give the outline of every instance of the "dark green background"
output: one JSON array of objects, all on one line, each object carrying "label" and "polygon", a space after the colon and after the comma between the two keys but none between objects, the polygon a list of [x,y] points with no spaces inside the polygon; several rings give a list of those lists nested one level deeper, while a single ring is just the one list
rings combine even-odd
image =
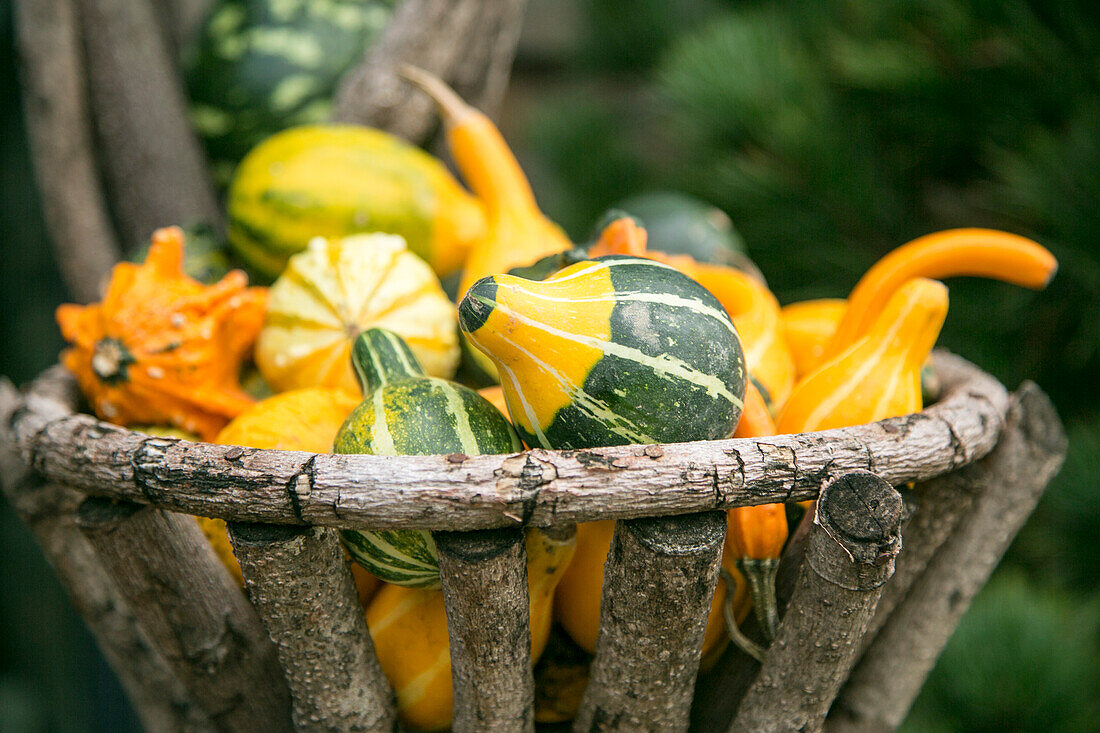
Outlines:
[{"label": "dark green background", "polygon": [[[1100,317],[1100,5],[1088,0],[763,1],[533,0],[502,122],[548,214],[581,240],[607,205],[646,188],[680,188],[728,211],[781,301],[844,295],[874,258],[917,235],[953,226],[992,226],[1035,237],[1057,254],[1062,267],[1051,288],[1039,294],[988,281],[950,280],[952,307],[941,342],[1013,386],[1030,377],[1051,394],[1068,426],[1071,444],[1066,467],[961,626],[905,725],[907,731],[1091,731],[1100,729],[1100,539]],[[116,731],[136,726],[114,681],[25,529],[0,501],[0,731]],[[0,373],[20,383],[55,361],[61,345],[51,311],[66,298],[45,238],[21,126],[9,0],[0,0]]]}]

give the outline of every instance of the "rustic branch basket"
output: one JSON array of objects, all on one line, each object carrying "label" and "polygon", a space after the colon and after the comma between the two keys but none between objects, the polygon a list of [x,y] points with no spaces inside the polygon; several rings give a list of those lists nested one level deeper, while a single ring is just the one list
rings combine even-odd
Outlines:
[{"label": "rustic branch basket", "polygon": [[[44,373],[21,399],[9,386],[2,395],[11,448],[18,445],[24,463],[9,455],[4,467],[6,493],[38,536],[151,729],[287,729],[393,730],[392,692],[378,666],[334,528],[421,528],[436,532],[452,646],[456,731],[532,729],[533,684],[528,646],[500,642],[528,637],[522,526],[569,528],[577,521],[621,519],[608,560],[599,640],[577,730],[682,730],[688,726],[704,628],[726,528],[719,510],[735,506],[818,498],[817,519],[797,532],[783,561],[782,601],[790,603],[762,669],[732,650],[699,685],[694,719],[699,730],[737,730],[818,729],[827,719],[830,730],[875,730],[898,725],[963,611],[1035,504],[1064,454],[1064,434],[1048,399],[1030,383],[1011,397],[998,382],[957,357],[938,351],[933,362],[944,383],[943,399],[919,413],[858,427],[773,438],[560,451],[533,450],[510,456],[344,456],[250,449],[152,437],[81,415],[75,382],[59,367]],[[226,518],[249,587],[250,607],[193,523],[172,511]],[[901,531],[905,510],[895,486],[918,481],[916,512]]]},{"label": "rustic branch basket", "polygon": [[[1010,396],[996,380],[951,354],[936,353],[935,367],[945,386],[942,399],[920,413],[848,429],[771,438],[562,451],[531,450],[517,455],[404,457],[318,455],[194,443],[131,432],[79,413],[82,402],[71,376],[55,366],[22,393],[0,379],[0,482],[9,501],[34,532],[149,731],[394,730],[393,692],[379,667],[336,535],[337,528],[420,528],[435,532],[450,633],[457,731],[531,730],[533,692],[522,527],[540,525],[567,534],[578,521],[620,520],[606,566],[599,640],[575,730],[888,730],[899,725],[955,625],[1036,503],[1064,456],[1065,433],[1045,394],[1029,383]],[[221,218],[171,58],[210,0],[16,0],[16,19],[31,147],[47,222],[66,283],[76,300],[91,301],[125,241],[145,237],[154,225]],[[503,94],[523,15],[523,0],[404,0],[382,38],[339,85],[334,116],[422,141],[435,125],[429,100],[397,79],[395,68],[411,62],[440,76],[483,109],[494,110]],[[730,647],[712,670],[698,678],[703,629],[716,581],[728,507],[817,498],[819,510],[792,535],[780,567],[782,623],[762,665]],[[246,600],[193,522],[179,513],[225,518],[249,588]],[[893,487],[917,483],[904,500]]]}]

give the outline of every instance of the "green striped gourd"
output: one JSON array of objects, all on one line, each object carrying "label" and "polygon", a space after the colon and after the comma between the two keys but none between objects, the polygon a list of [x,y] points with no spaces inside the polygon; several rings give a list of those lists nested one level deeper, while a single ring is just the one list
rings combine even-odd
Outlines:
[{"label": "green striped gourd", "polygon": [[337,239],[359,233],[381,232],[403,236],[411,252],[425,260],[440,277],[458,270],[473,243],[484,235],[486,226],[482,205],[459,184],[438,159],[386,132],[352,125],[312,125],[286,130],[268,139],[250,152],[238,167],[228,193],[229,241],[237,255],[255,272],[271,280],[280,275],[292,255],[303,250],[314,236]]},{"label": "green striped gourd", "polygon": [[363,57],[364,51],[380,34],[392,15],[394,0],[216,0],[195,41],[183,56],[184,77],[190,102],[189,113],[194,127],[202,138],[220,184],[227,184],[235,166],[260,141],[286,128],[325,121],[330,117],[333,93],[342,74]]},{"label": "green striped gourd", "polygon": [[[363,389],[364,401],[352,411],[334,439],[334,454],[419,455],[460,453],[468,455],[513,453],[523,449],[518,437],[509,422],[492,404],[472,390],[446,380],[425,375],[412,352],[397,335],[382,329],[371,329],[360,334],[353,348],[352,360]],[[386,582],[413,587],[439,587],[438,555],[430,533],[422,530],[346,531],[341,532],[348,551],[358,563]]]},{"label": "green striped gourd", "polygon": [[728,437],[736,427],[743,405],[746,374],[740,341],[731,320],[717,300],[699,284],[662,262],[623,256],[609,256],[577,263],[540,282],[502,274],[482,279],[469,290],[459,306],[459,324],[473,345],[489,355],[498,369],[505,398],[517,429],[528,444],[552,448],[576,448],[639,443],[677,442]]}]

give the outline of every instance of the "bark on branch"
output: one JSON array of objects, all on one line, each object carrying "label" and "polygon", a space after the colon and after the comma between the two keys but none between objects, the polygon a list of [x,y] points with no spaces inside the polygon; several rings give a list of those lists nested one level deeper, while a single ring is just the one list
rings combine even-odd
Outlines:
[{"label": "bark on branch", "polygon": [[438,532],[433,534],[438,549],[440,573],[446,609],[454,691],[453,729],[458,733],[534,731],[533,709],[534,687],[531,654],[528,589],[523,531],[517,527],[477,532]]},{"label": "bark on branch", "polygon": [[245,596],[217,559],[194,518],[165,513],[155,508],[90,497],[77,508],[76,522],[117,584],[156,648],[220,730],[239,731],[291,731],[289,695],[271,643]]},{"label": "bark on branch", "polygon": [[893,730],[900,724],[962,616],[1037,503],[1049,481],[1061,466],[1067,445],[1063,427],[1049,399],[1035,384],[1026,381],[1014,396],[1006,427],[994,452],[967,471],[968,479],[976,483],[979,491],[965,522],[943,543],[902,602],[886,622],[850,678],[829,719],[828,729],[838,733]]},{"label": "bark on branch", "polygon": [[25,115],[34,169],[46,224],[63,279],[73,299],[83,304],[99,298],[100,284],[119,257],[119,247],[96,169],[95,150],[85,91],[84,62],[74,0],[15,0],[16,43],[18,48]]},{"label": "bark on branch", "polygon": [[399,77],[396,70],[404,64],[412,64],[432,73],[447,82],[468,101],[493,116],[504,94],[522,23],[525,0],[405,0],[397,9],[384,34],[368,51],[362,63],[347,73],[337,89],[334,110],[334,120],[380,128],[418,144],[437,126],[434,102]]},{"label": "bark on branch", "polygon": [[709,609],[717,580],[726,526],[724,514],[715,512],[683,516],[637,519],[617,522],[605,569],[598,638],[589,680],[573,730],[632,731],[643,730],[686,731]]},{"label": "bark on branch", "polygon": [[936,363],[947,384],[946,398],[920,413],[873,424],[809,434],[652,446],[630,446],[572,451],[533,450],[514,456],[387,456],[311,454],[222,446],[152,437],[102,423],[86,415],[54,416],[25,412],[14,426],[25,458],[43,475],[96,495],[157,505],[169,510],[232,520],[363,528],[412,528],[462,530],[529,524],[544,526],[574,522],[696,512],[745,505],[815,498],[824,480],[854,470],[870,470],[893,484],[926,479],[964,466],[993,449],[1008,405],[1002,385],[959,358],[939,353]]},{"label": "bark on branch", "polygon": [[[20,395],[9,382],[0,378],[0,488],[19,516],[27,525],[65,588],[75,608],[85,620],[107,662],[115,672],[144,728],[156,731],[198,733],[214,730],[212,723],[172,672],[164,659],[156,650],[93,549],[73,523],[73,511],[84,497],[79,492],[46,482],[27,468],[6,428],[10,416],[20,405]],[[77,396],[56,394],[57,399],[75,404]]]},{"label": "bark on branch", "polygon": [[202,149],[190,125],[182,86],[150,0],[77,0],[84,38],[91,100],[102,155],[100,159],[124,247],[128,250],[146,242],[156,228],[168,225],[186,225],[201,221],[219,228],[221,217]]},{"label": "bark on branch", "polygon": [[249,597],[274,644],[291,692],[293,722],[299,730],[347,730],[389,733],[396,728],[396,711],[392,691],[377,660],[344,552],[333,529],[246,524],[229,524],[229,534],[246,581]]},{"label": "bark on branch", "polygon": [[822,490],[799,578],[787,612],[757,678],[742,702],[730,731],[819,731],[831,704],[854,663],[858,645],[874,610],[883,585],[893,572],[893,561],[901,546],[900,526],[903,512],[902,498],[888,483],[868,472],[857,472],[838,478]]}]

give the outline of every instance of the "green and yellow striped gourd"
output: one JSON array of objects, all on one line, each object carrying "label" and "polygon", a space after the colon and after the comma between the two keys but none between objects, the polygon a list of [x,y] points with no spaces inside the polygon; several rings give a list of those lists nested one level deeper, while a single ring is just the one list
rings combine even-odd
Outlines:
[{"label": "green and yellow striped gourd", "polygon": [[228,191],[229,241],[238,256],[254,271],[272,280],[282,272],[290,256],[304,249],[311,239],[318,236],[334,239],[365,232],[382,232],[403,236],[412,252],[423,258],[441,278],[461,267],[472,244],[485,236],[486,222],[482,205],[459,185],[439,160],[392,135],[370,128],[345,125],[317,125],[292,128],[269,138],[244,157]]},{"label": "green and yellow striped gourd", "polygon": [[505,274],[484,278],[473,285],[459,305],[459,324],[473,345],[485,352],[498,368],[507,405],[521,435],[528,444],[550,448],[577,448],[640,443],[660,443],[725,438],[733,433],[742,410],[746,376],[743,353],[735,327],[719,302],[698,283],[664,263],[627,256],[607,256],[574,264],[539,282]]},{"label": "green and yellow striped gourd", "polygon": [[[370,329],[359,335],[353,348],[352,360],[364,393],[363,402],[352,411],[334,438],[334,454],[423,455],[461,453],[466,455],[516,453],[523,448],[511,424],[492,404],[472,390],[443,379],[427,376],[409,348],[397,335],[382,329]],[[438,557],[430,532],[420,530],[346,531],[341,532],[348,551],[358,563],[386,582],[411,587],[439,587]]]}]

